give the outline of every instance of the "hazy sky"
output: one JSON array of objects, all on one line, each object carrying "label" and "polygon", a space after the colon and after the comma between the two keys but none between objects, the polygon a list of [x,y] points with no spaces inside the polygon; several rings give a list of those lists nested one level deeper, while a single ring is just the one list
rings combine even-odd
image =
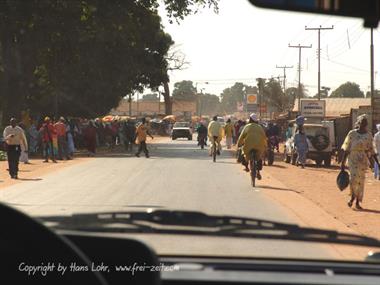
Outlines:
[{"label": "hazy sky", "polygon": [[[322,56],[321,65],[322,76],[321,85],[334,89],[346,81],[356,81],[365,93],[370,87],[370,30],[363,28],[363,21],[359,19],[311,14],[286,12],[255,8],[246,0],[220,0],[220,14],[215,14],[212,10],[206,9],[195,15],[188,17],[179,24],[170,24],[162,14],[165,30],[172,36],[178,47],[185,55],[190,64],[188,69],[181,71],[176,71],[171,74],[171,85],[178,81],[185,80],[191,80],[198,83],[198,88],[204,88],[206,92],[220,95],[223,89],[233,85],[236,81],[254,85],[258,77],[268,77],[282,75],[282,70],[276,69],[276,65],[294,65],[293,69],[287,70],[288,86],[297,86],[298,80],[298,49],[288,48],[288,44],[297,45],[313,45],[312,49],[302,49],[302,76],[301,80],[309,91],[309,95],[317,94],[317,31],[305,31],[305,24],[309,27],[328,26],[334,25],[334,30],[322,32],[321,41]],[[375,70],[379,69],[377,49],[380,51],[380,33],[377,29],[374,33],[375,41]],[[379,79],[380,74],[376,74],[376,83]]]}]

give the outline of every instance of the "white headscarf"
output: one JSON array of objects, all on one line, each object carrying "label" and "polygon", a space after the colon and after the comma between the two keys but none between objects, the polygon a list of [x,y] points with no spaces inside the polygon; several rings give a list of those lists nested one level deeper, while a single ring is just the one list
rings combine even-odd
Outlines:
[{"label": "white headscarf", "polygon": [[377,124],[376,127],[379,132],[380,132],[380,124]]}]

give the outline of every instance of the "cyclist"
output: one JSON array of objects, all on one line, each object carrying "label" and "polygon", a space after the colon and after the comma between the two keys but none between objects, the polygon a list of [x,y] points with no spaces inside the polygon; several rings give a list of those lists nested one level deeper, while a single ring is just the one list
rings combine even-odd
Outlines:
[{"label": "cyclist", "polygon": [[204,145],[207,145],[206,141],[207,137],[208,130],[207,129],[205,125],[201,122],[197,128],[198,138],[198,146],[201,145],[201,141],[203,140],[204,141]]},{"label": "cyclist", "polygon": [[249,122],[244,128],[238,139],[238,147],[242,146],[242,150],[244,155],[244,159],[243,164],[247,172],[249,171],[248,164],[249,164],[250,152],[255,149],[257,156],[257,179],[260,180],[261,178],[260,170],[262,170],[262,163],[263,165],[262,159],[264,155],[267,148],[267,138],[264,130],[262,126],[260,126],[256,114],[252,113],[249,118]]},{"label": "cyclist", "polygon": [[217,155],[220,155],[221,149],[221,142],[223,134],[223,129],[220,123],[218,122],[217,117],[218,116],[214,116],[212,121],[209,123],[208,128],[208,136],[210,140],[211,144],[210,151],[210,157],[212,154],[212,149],[214,142],[214,140],[217,144]]}]

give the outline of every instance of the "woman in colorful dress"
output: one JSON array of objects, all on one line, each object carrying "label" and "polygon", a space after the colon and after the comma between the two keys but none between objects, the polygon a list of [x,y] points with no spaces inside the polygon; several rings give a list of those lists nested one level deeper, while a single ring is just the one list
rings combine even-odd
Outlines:
[{"label": "woman in colorful dress", "polygon": [[363,115],[358,117],[356,124],[356,129],[350,131],[344,141],[342,148],[344,151],[344,155],[341,166],[342,170],[345,169],[345,164],[347,157],[350,174],[350,199],[347,206],[352,207],[354,201],[356,200],[355,208],[360,210],[362,208],[360,204],[363,200],[365,180],[365,173],[369,164],[369,159],[372,157],[378,165],[379,163],[373,149],[373,140],[372,136],[368,131],[368,121],[367,116]]}]

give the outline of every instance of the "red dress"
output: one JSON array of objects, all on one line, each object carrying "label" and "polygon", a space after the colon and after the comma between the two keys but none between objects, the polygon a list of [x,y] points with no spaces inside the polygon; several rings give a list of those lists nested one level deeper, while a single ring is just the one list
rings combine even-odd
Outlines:
[{"label": "red dress", "polygon": [[96,151],[96,133],[97,135],[96,128],[93,126],[88,126],[85,130],[84,137],[86,145],[87,148],[89,152],[95,153]]}]

